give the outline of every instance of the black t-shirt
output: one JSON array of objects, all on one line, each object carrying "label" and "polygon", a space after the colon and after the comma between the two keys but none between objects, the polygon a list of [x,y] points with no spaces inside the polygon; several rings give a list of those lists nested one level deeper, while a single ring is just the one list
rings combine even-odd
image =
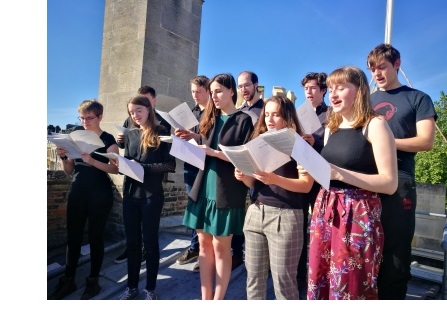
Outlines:
[{"label": "black t-shirt", "polygon": [[[88,186],[94,186],[94,188],[98,188],[101,184],[108,186],[110,185],[110,179],[109,175],[105,172],[84,162],[81,158],[74,159],[75,166],[74,169],[74,175],[75,175],[73,183],[78,182]],[[103,131],[99,138],[104,142],[105,146],[97,149],[95,152],[102,153],[107,153],[107,149],[113,144],[117,144],[114,136],[104,131]],[[105,163],[109,163],[109,159],[103,156],[96,154],[92,151],[91,157],[98,161]]]}]

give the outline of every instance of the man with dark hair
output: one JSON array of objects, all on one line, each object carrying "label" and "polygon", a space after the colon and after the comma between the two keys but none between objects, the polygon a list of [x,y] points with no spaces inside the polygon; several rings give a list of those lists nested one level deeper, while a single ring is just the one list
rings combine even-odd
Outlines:
[{"label": "man with dark hair", "polygon": [[[310,143],[317,152],[320,153],[324,144],[324,128],[327,122],[327,115],[329,108],[324,101],[324,97],[327,91],[327,87],[326,82],[327,74],[323,72],[322,73],[310,72],[301,81],[306,99],[312,104],[315,112],[318,117],[322,127],[316,131],[312,135],[306,134],[302,137]],[[309,207],[303,211],[304,213],[303,238],[304,244],[302,250],[298,266],[297,279],[299,293],[300,299],[307,299],[307,274],[308,270],[307,266],[308,252],[308,235],[307,235],[309,216]],[[308,199],[308,204],[312,212],[315,201],[321,186],[321,185],[315,181],[310,191],[305,195]]]},{"label": "man with dark hair", "polygon": [[[258,91],[258,76],[254,72],[250,71],[243,71],[238,75],[237,82],[237,87],[239,91],[244,99],[243,103],[238,109],[250,115],[254,126],[261,112],[264,105],[264,101],[261,97],[261,95]],[[232,250],[232,270],[233,270],[243,263],[243,248],[245,240],[244,235],[234,235],[231,242]],[[251,194],[249,190],[250,196]]]},{"label": "man with dark hair", "polygon": [[[254,72],[250,71],[244,71],[239,74],[237,81],[238,83],[238,89],[244,99],[243,104],[239,108],[239,110],[246,112],[248,111],[250,115],[253,114],[258,118],[264,105],[264,101],[261,97],[261,93],[258,92],[258,76]],[[258,119],[256,119],[253,123]]]},{"label": "man with dark hair", "polygon": [[[193,113],[199,122],[207,104],[210,99],[209,80],[206,76],[201,75],[193,78],[190,82],[191,90],[191,94],[195,102],[195,105],[192,110]],[[178,258],[176,262],[181,265],[190,262],[199,257],[199,245],[198,236],[196,230],[193,230],[190,246],[186,249],[182,255]],[[184,180],[187,194],[188,196],[193,185],[199,170],[198,168],[184,161]],[[200,141],[200,134],[197,125],[194,129],[188,130],[175,129],[175,135],[185,140],[195,139],[198,144]],[[199,271],[199,262],[197,261],[193,268],[194,273]]]},{"label": "man with dark hair", "polygon": [[411,278],[411,244],[413,239],[415,228],[416,190],[415,173],[415,156],[418,151],[430,151],[434,144],[436,113],[431,98],[423,92],[399,83],[398,74],[401,63],[400,52],[390,44],[380,44],[371,51],[367,58],[367,65],[379,89],[371,94],[371,104],[375,111],[384,115],[395,138],[398,164],[398,189],[394,194],[390,195],[381,194],[382,206],[381,220],[384,234],[384,243],[383,256],[378,277],[378,297],[382,300],[406,300],[407,286],[408,282]]}]

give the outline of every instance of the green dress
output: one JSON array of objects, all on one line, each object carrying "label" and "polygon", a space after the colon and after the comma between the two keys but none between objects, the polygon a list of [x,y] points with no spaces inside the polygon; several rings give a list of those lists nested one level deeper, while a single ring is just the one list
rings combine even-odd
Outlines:
[{"label": "green dress", "polygon": [[[245,208],[232,208],[216,209],[216,181],[217,177],[216,172],[216,165],[218,165],[220,160],[214,157],[209,157],[204,170],[204,177],[201,185],[199,197],[196,202],[189,198],[186,208],[183,220],[183,224],[194,229],[203,229],[203,231],[214,236],[228,236],[232,234],[243,235],[243,226],[245,215]],[[217,149],[218,137],[220,130],[229,117],[229,115],[220,115],[215,124],[216,128],[210,148]]]}]

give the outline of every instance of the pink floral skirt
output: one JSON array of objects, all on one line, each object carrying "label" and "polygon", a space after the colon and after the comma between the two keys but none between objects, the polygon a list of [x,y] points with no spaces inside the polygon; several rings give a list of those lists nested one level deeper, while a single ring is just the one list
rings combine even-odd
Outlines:
[{"label": "pink floral skirt", "polygon": [[382,207],[379,195],[362,189],[348,189],[330,188],[329,192],[322,188],[317,197],[314,207],[310,225],[310,242],[309,257],[308,290],[307,296],[309,300],[324,299],[339,300],[362,299],[366,300],[378,299],[377,278],[382,257],[384,239],[382,226],[380,220]]}]

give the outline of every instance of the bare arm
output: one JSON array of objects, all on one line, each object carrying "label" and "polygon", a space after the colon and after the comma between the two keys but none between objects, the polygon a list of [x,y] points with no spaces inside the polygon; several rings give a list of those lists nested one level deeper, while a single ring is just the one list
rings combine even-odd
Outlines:
[{"label": "bare arm", "polygon": [[416,127],[417,133],[416,137],[409,138],[403,139],[395,139],[397,150],[408,152],[428,151],[432,149],[434,144],[435,132],[435,125],[434,116],[426,119],[421,120],[416,123]]},{"label": "bare arm", "polygon": [[190,139],[194,139],[198,143],[200,139],[200,135],[190,130],[184,130],[176,128],[175,127],[174,135],[184,140],[189,141]]},{"label": "bare arm", "polygon": [[221,151],[215,150],[209,147],[210,146],[203,145],[199,145],[199,147],[205,150],[207,156],[210,156],[218,158],[225,161],[230,162],[230,161],[225,154]]},{"label": "bare arm", "polygon": [[298,165],[297,169],[298,169],[299,179],[293,178],[287,178],[276,174],[272,172],[263,172],[261,171],[254,174],[255,179],[260,181],[267,185],[273,184],[281,187],[292,192],[307,193],[309,192],[315,180],[303,169]]},{"label": "bare arm", "polygon": [[63,171],[67,174],[72,174],[74,171],[74,160],[70,158],[64,159],[62,159],[66,157],[66,150],[62,147],[57,147],[56,150],[57,155],[58,155],[61,159]]},{"label": "bare arm", "polygon": [[[108,163],[104,163],[94,159],[87,153],[83,153],[82,156],[83,161],[94,167],[107,173],[116,174],[118,174],[118,168],[116,165],[109,161]],[[108,153],[114,153],[119,154],[118,145],[116,144],[112,144],[107,150]]]},{"label": "bare arm", "polygon": [[254,188],[255,180],[254,178],[246,175],[242,173],[239,169],[235,168],[235,178],[238,180],[243,182],[246,186],[250,188]]},{"label": "bare arm", "polygon": [[341,168],[331,164],[331,179],[341,181],[369,191],[388,194],[392,194],[396,191],[398,179],[397,174],[397,158],[394,137],[385,119],[381,117],[371,120],[368,137],[372,145],[375,160],[377,165],[378,173],[373,175],[355,172]]}]

